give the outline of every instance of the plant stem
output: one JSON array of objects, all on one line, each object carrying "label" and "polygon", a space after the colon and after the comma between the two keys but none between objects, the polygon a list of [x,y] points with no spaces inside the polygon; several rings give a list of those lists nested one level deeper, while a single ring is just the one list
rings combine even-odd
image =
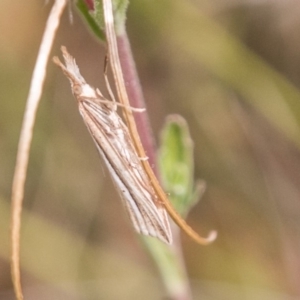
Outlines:
[{"label": "plant stem", "polygon": [[[130,45],[126,31],[121,35],[117,36],[117,41],[119,56],[125,82],[126,88],[131,106],[139,108],[145,108],[146,106],[141,87],[137,72],[132,53]],[[134,116],[141,141],[143,145],[149,159],[149,162],[156,175],[158,175],[155,156],[156,150],[155,142],[147,113],[135,113]]]},{"label": "plant stem", "polygon": [[[192,299],[190,288],[186,273],[180,242],[179,229],[172,226],[174,239],[173,246],[167,246],[157,241],[145,238],[144,243],[157,264],[170,298],[174,300],[187,300]],[[121,35],[117,36],[118,51],[123,74],[130,103],[132,107],[142,108],[146,107],[142,91],[130,45],[126,30],[124,30]],[[156,148],[151,127],[147,113],[140,113],[134,115],[140,138],[149,159],[149,162],[159,179],[159,176],[156,161]]]}]

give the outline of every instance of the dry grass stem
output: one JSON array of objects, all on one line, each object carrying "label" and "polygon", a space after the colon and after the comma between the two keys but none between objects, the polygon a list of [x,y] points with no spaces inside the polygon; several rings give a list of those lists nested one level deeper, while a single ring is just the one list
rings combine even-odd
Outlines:
[{"label": "dry grass stem", "polygon": [[[103,7],[105,24],[106,36],[108,46],[108,50],[113,74],[115,82],[119,100],[124,106],[130,107],[130,105],[127,93],[119,58],[116,37],[114,26],[114,22],[112,6],[112,0],[103,0]],[[215,240],[217,235],[216,231],[211,231],[207,238],[200,237],[181,217],[174,209],[168,199],[147,160],[142,160],[142,164],[150,180],[157,195],[161,202],[158,205],[164,206],[173,220],[184,232],[199,244],[206,245]],[[141,143],[135,123],[133,115],[130,109],[124,109],[124,114],[128,127],[136,148],[137,152],[140,157],[146,157],[144,149]]]},{"label": "dry grass stem", "polygon": [[56,0],[49,15],[36,62],[32,78],[24,116],[19,142],[15,170],[12,187],[12,204],[11,227],[11,267],[12,277],[16,298],[19,300],[23,299],[23,294],[21,285],[20,270],[20,237],[21,219],[22,203],[24,195],[24,189],[26,178],[32,134],[35,120],[36,113],[41,95],[46,72],[46,68],[56,32],[59,24],[62,13],[67,2],[67,0]]}]

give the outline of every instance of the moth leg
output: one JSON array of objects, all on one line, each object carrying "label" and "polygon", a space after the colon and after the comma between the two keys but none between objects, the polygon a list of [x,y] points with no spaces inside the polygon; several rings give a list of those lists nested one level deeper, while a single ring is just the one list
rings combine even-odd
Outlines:
[{"label": "moth leg", "polygon": [[[134,112],[144,112],[145,110],[145,108],[136,108],[118,103],[115,98],[110,85],[107,74],[109,59],[108,53],[107,55],[106,53],[104,64],[104,76],[107,90],[111,99],[114,104],[120,107],[128,109]],[[102,95],[101,92],[100,94]]]},{"label": "moth leg", "polygon": [[[122,149],[121,151],[121,155],[126,161],[128,165],[128,167],[131,167],[135,169],[139,169],[140,165],[140,163],[138,161],[134,160],[132,160],[131,156],[129,154],[126,150],[127,149]],[[149,157],[144,157],[142,158],[138,157],[139,160],[147,160],[148,158]]]},{"label": "moth leg", "polygon": [[114,103],[118,103],[117,102],[112,91],[108,78],[107,74],[109,58],[107,53],[105,56],[104,65],[104,75],[106,86],[108,92],[110,97]]},{"label": "moth leg", "polygon": [[101,93],[99,89],[96,89],[97,94],[101,97],[101,99],[92,97],[85,97],[85,99],[92,100],[94,102],[98,103],[102,103],[110,105],[117,106],[131,110],[134,112],[140,112],[138,113],[144,112],[147,110],[144,108],[137,108],[121,104],[122,103],[114,102],[110,101],[112,100],[105,99],[103,95]]},{"label": "moth leg", "polygon": [[96,93],[99,97],[100,95],[100,98],[106,99],[105,98],[101,92],[97,87],[96,89]]},{"label": "moth leg", "polygon": [[[131,161],[128,161],[129,166],[134,168],[138,170],[140,169],[140,165],[141,164],[137,163]],[[146,161],[150,158],[146,157],[142,157],[140,158],[139,156],[139,160],[144,161]]]},{"label": "moth leg", "polygon": [[142,161],[146,161],[150,158],[146,156],[144,157],[139,157],[139,160]]}]

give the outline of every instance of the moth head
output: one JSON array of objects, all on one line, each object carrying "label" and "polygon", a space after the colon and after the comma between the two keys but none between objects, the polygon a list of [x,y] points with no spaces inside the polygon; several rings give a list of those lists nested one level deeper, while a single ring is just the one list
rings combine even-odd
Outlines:
[{"label": "moth head", "polygon": [[83,84],[73,84],[72,87],[73,94],[78,98],[94,98],[98,97],[96,95],[95,89],[93,88],[89,85],[85,83]]},{"label": "moth head", "polygon": [[53,58],[54,63],[60,67],[65,75],[67,76],[70,81],[72,88],[73,93],[75,97],[79,100],[81,99],[79,98],[94,98],[96,97],[96,93],[94,89],[86,83],[86,82],[80,73],[79,69],[74,58],[69,54],[66,48],[66,47],[62,46],[61,48],[63,55],[65,63],[64,65],[57,56]]}]

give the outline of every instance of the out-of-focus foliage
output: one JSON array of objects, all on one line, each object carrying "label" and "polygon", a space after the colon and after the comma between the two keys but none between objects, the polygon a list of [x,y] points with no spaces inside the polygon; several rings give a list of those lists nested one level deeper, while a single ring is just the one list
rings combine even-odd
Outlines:
[{"label": "out-of-focus foliage", "polygon": [[158,162],[162,184],[166,191],[170,195],[170,199],[175,208],[181,215],[185,216],[194,205],[200,200],[205,188],[205,183],[202,181],[198,181],[194,185],[194,170],[193,143],[190,136],[188,127],[184,119],[177,115],[168,116],[166,123],[162,129],[158,157]]},{"label": "out-of-focus foliage", "polygon": [[[219,238],[212,246],[200,247],[183,236],[184,251],[195,299],[298,299],[300,295],[299,287],[300,157],[299,152],[300,88],[300,6],[299,1],[254,1],[235,0],[185,1],[181,0],[149,1],[131,0],[128,8],[127,27],[145,95],[148,111],[157,137],[167,114],[179,113],[187,120],[194,143],[195,177],[205,179],[208,190],[190,213],[188,221],[200,234],[212,228],[218,229]],[[120,204],[119,199],[84,127],[79,115],[67,81],[51,63],[36,126],[26,189],[21,261],[25,295],[29,299],[160,299],[164,294],[156,271],[141,249]],[[30,79],[37,51],[50,7],[33,0],[27,1],[0,1],[0,84],[2,88],[0,118],[1,195],[0,210],[1,233],[0,238],[0,299],[12,299],[8,254],[9,218],[9,198],[19,132]],[[53,54],[57,55],[61,44],[66,45],[77,61],[83,74],[91,84],[103,89],[103,61],[106,50],[93,37],[80,17],[74,14],[74,24],[70,24],[67,12],[59,30]]]},{"label": "out-of-focus foliage", "polygon": [[[157,156],[159,173],[162,185],[169,196],[169,199],[176,211],[184,218],[193,205],[197,203],[204,192],[205,184],[203,181],[198,181],[194,185],[193,170],[194,163],[193,158],[193,143],[190,136],[187,124],[183,118],[178,115],[170,115],[167,119],[162,129],[159,141],[160,142],[159,149]],[[168,292],[168,296],[175,299],[187,298],[190,293],[189,281],[186,277],[185,270],[178,256],[178,246],[171,247],[155,239],[148,237],[141,237],[146,249],[151,255],[160,272],[162,280]],[[173,244],[177,245],[180,241],[179,234],[179,228],[173,227]],[[185,292],[186,296],[180,296]]]}]

